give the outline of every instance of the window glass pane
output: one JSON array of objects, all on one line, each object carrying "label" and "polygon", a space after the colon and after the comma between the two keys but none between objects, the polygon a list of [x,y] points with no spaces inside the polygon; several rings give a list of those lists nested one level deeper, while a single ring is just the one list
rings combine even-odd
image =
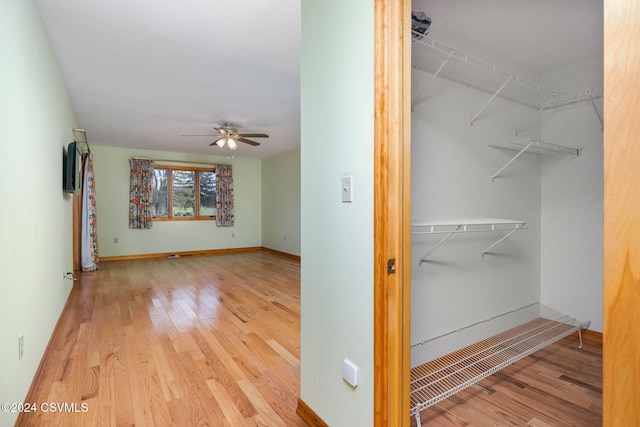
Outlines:
[{"label": "window glass pane", "polygon": [[215,172],[199,171],[200,195],[200,205],[199,216],[215,216],[216,212],[216,204],[215,181]]},{"label": "window glass pane", "polygon": [[195,204],[195,171],[173,170],[172,175],[172,212],[174,217],[190,217],[194,216]]},{"label": "window glass pane", "polygon": [[168,217],[168,169],[154,169],[153,189],[152,198],[152,213],[153,217]]}]

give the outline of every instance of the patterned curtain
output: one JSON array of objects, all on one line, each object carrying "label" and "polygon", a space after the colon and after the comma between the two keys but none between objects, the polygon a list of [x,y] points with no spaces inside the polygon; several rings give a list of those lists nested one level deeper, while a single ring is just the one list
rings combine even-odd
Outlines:
[{"label": "patterned curtain", "polygon": [[81,249],[81,263],[82,271],[96,271],[99,267],[96,204],[95,181],[92,159],[92,153],[89,152],[84,161],[82,200],[82,206],[81,210],[82,214],[81,235],[82,240]]},{"label": "patterned curtain", "polygon": [[132,159],[130,161],[131,165],[130,184],[130,199],[129,228],[136,229],[148,229],[152,228],[152,198],[154,170],[154,164],[152,160],[146,159]]},{"label": "patterned curtain", "polygon": [[232,165],[216,165],[215,169],[216,177],[216,223],[218,227],[229,227],[234,225],[234,201],[233,188]]}]

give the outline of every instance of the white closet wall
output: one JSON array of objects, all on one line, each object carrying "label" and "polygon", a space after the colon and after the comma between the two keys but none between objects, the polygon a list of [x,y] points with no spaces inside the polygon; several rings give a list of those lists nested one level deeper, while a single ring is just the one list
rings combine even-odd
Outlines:
[{"label": "white closet wall", "polygon": [[[590,102],[577,104],[542,113],[541,125],[542,139],[582,147],[582,155],[575,161],[562,157],[545,157],[542,164],[541,293],[541,302],[565,313],[570,313],[580,319],[591,320],[590,330],[603,332],[603,136],[601,123],[598,117],[603,115],[603,102],[601,97],[594,102],[598,113]],[[566,87],[570,89],[589,87],[603,87],[602,57],[597,57],[546,73],[542,77],[542,84],[552,87]]]},{"label": "white closet wall", "polygon": [[[523,155],[492,182],[491,176],[513,156],[515,152],[490,148],[489,145],[518,137],[539,137],[540,117],[537,111],[497,98],[471,126],[469,122],[490,96],[437,78],[425,93],[426,101],[416,106],[412,114],[412,181],[411,203],[412,219],[435,220],[446,218],[502,218],[528,221],[525,229],[517,232],[491,250],[492,254],[481,256],[482,251],[502,236],[504,232],[485,232],[456,234],[435,250],[420,267],[419,262],[442,238],[441,234],[412,236],[411,328],[412,344],[530,303],[540,300],[540,225],[541,183],[540,178],[541,158],[537,155]],[[416,70],[412,75],[414,91],[423,83],[431,77]]]}]

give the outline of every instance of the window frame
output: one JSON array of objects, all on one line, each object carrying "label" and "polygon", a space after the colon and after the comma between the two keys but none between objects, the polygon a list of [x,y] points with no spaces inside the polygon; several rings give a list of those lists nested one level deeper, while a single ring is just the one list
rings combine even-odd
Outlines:
[{"label": "window frame", "polygon": [[[167,195],[167,206],[168,212],[166,217],[154,216],[153,221],[216,221],[216,215],[208,216],[203,216],[195,215],[196,211],[199,215],[200,205],[200,172],[211,172],[216,173],[216,169],[214,166],[208,167],[182,166],[159,164],[154,165],[154,169],[164,169],[168,170],[167,177],[168,184]],[[187,216],[177,217],[173,216],[173,170],[195,172],[194,187],[195,198],[194,207],[194,216]]]}]

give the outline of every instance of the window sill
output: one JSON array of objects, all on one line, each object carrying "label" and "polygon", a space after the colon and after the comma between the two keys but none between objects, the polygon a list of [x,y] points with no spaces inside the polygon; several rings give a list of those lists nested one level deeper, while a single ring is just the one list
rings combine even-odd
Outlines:
[{"label": "window sill", "polygon": [[217,217],[213,216],[215,217],[154,217],[153,220],[154,222],[158,221],[158,222],[181,221],[215,221]]}]

